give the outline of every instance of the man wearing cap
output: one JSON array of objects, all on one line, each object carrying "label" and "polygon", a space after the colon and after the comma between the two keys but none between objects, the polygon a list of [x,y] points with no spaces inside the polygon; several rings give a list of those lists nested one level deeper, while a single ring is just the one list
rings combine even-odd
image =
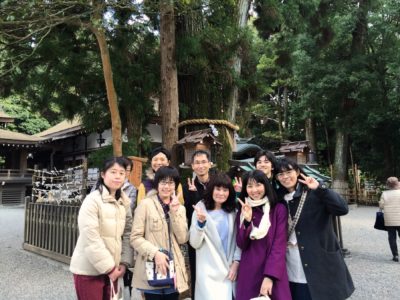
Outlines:
[{"label": "man wearing cap", "polygon": [[384,210],[384,217],[385,225],[387,229],[388,233],[388,239],[391,251],[393,256],[392,260],[399,263],[399,256],[396,238],[396,232],[400,236],[400,184],[397,177],[389,177],[386,182],[387,190],[382,193],[379,203],[379,207]]}]

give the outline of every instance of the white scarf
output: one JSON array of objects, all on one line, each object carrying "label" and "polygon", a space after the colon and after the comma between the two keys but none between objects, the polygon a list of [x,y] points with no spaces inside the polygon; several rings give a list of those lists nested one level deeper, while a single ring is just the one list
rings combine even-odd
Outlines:
[{"label": "white scarf", "polygon": [[[255,207],[263,205],[263,215],[259,225],[259,227],[256,227],[252,222],[252,229],[250,235],[250,239],[254,240],[255,239],[260,239],[264,238],[267,234],[271,225],[269,218],[270,206],[270,204],[268,199],[265,195],[265,197],[259,200],[253,200],[249,197],[246,197],[245,200],[252,208]],[[244,218],[242,214],[240,216],[240,225],[242,225],[244,221]]]}]

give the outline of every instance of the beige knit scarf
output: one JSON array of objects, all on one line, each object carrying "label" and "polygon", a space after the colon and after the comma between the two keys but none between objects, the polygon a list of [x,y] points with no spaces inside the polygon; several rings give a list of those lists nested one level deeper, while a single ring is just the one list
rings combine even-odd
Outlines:
[{"label": "beige knit scarf", "polygon": [[[268,199],[265,195],[265,197],[259,200],[254,200],[249,197],[246,197],[245,200],[252,208],[257,207],[263,205],[263,214],[262,218],[258,227],[256,227],[252,222],[252,229],[250,235],[250,239],[254,240],[256,239],[260,239],[264,238],[267,234],[271,225],[269,218],[270,206],[270,204]],[[244,218],[242,214],[240,216],[240,225],[242,225],[244,221]]]}]

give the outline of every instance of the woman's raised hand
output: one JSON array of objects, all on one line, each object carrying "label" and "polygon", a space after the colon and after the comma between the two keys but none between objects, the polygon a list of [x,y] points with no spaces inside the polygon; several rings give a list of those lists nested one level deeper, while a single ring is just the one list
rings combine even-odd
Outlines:
[{"label": "woman's raised hand", "polygon": [[234,180],[234,188],[235,192],[240,193],[242,190],[242,179],[239,177],[235,177]]},{"label": "woman's raised hand", "polygon": [[170,203],[169,205],[170,209],[172,212],[176,212],[179,208],[180,205],[179,198],[181,198],[181,194],[176,195],[176,193],[174,192],[171,198],[172,198]]},{"label": "woman's raised hand", "polygon": [[250,205],[246,202],[245,204],[241,199],[238,198],[238,200],[241,205],[241,214],[243,217],[247,222],[251,222],[252,216],[252,209]]},{"label": "woman's raised hand", "polygon": [[194,205],[193,206],[194,210],[196,213],[197,219],[200,223],[204,223],[206,220],[206,215],[202,208],[198,207]]},{"label": "woman's raised hand", "polygon": [[312,177],[308,177],[301,173],[300,176],[304,179],[300,179],[299,177],[298,181],[302,183],[308,187],[309,188],[313,190],[317,189],[319,185],[319,183],[316,179]]}]

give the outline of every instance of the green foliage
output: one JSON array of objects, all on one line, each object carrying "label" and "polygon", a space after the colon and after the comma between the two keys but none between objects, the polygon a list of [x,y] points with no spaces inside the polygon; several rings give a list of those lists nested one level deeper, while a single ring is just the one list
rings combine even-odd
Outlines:
[{"label": "green foliage", "polygon": [[32,135],[40,132],[50,127],[50,123],[37,112],[34,112],[31,106],[31,101],[28,100],[21,96],[14,95],[6,98],[1,98],[1,109],[6,113],[11,116],[15,118],[15,121],[7,126],[7,129],[14,131],[28,134]]}]

